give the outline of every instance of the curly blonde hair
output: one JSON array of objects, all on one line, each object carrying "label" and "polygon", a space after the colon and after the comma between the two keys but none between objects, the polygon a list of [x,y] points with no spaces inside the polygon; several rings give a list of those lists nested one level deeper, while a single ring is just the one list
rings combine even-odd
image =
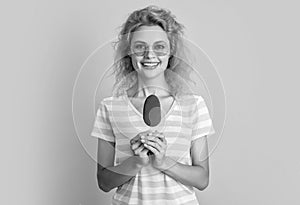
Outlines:
[{"label": "curly blonde hair", "polygon": [[130,56],[128,54],[130,51],[130,44],[132,33],[142,26],[153,26],[158,25],[166,32],[170,43],[170,56],[165,75],[166,80],[171,90],[171,94],[176,97],[179,97],[183,95],[189,94],[190,90],[186,84],[187,81],[192,82],[190,75],[193,70],[190,65],[187,59],[188,48],[184,44],[183,38],[184,32],[183,33],[184,26],[176,21],[174,17],[169,10],[160,8],[152,5],[142,9],[137,10],[130,14],[125,23],[121,26],[121,30],[118,36],[118,40],[112,44],[115,50],[113,72],[115,76],[115,82],[113,88],[113,96],[119,96],[123,94],[130,88],[137,83],[137,73],[133,67]]}]

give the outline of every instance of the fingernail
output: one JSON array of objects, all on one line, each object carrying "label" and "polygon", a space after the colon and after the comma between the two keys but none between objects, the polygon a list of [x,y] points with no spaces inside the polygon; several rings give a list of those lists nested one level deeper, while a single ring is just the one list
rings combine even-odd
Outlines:
[{"label": "fingernail", "polygon": [[143,139],[141,139],[141,142],[144,143],[146,141]]}]

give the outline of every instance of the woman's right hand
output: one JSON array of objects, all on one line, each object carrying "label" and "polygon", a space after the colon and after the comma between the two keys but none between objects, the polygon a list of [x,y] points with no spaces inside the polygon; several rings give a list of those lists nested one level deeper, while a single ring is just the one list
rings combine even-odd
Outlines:
[{"label": "woman's right hand", "polygon": [[142,135],[146,135],[150,132],[148,131],[144,132],[142,132],[138,134],[132,139],[130,140],[131,148],[134,154],[137,158],[137,165],[138,167],[142,167],[148,165],[150,162],[149,156],[147,154],[149,150],[148,149],[144,147],[144,145],[140,140],[140,139]]}]

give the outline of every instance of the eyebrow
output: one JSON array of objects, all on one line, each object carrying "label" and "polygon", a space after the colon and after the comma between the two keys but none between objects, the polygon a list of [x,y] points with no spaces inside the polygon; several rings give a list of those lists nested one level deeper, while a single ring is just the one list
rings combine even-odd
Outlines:
[{"label": "eyebrow", "polygon": [[[143,43],[148,44],[146,42],[139,40],[133,42],[136,43]],[[161,43],[159,42],[168,43],[166,41],[160,40],[158,41],[153,42],[156,43]]]}]

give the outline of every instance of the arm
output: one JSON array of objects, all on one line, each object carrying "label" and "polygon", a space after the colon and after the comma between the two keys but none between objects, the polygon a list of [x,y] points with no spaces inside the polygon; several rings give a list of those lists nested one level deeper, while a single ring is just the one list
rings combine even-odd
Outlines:
[{"label": "arm", "polygon": [[129,180],[137,174],[142,167],[137,163],[137,157],[133,156],[124,161],[120,164],[114,167],[114,161],[115,149],[114,151],[115,143],[113,142],[109,142],[102,139],[98,139],[98,156],[97,179],[99,188],[105,192],[108,192],[114,188],[119,186],[123,184]]},{"label": "arm", "polygon": [[209,182],[209,165],[208,150],[207,137],[205,136],[197,139],[192,142],[191,149],[192,166],[183,164],[175,161],[169,157],[166,158],[162,166],[157,168],[169,176],[182,183],[183,184],[195,187],[202,191],[208,186]]},{"label": "arm", "polygon": [[[192,139],[190,151],[192,161],[192,165],[187,165],[177,162],[169,157],[165,157],[166,160],[158,160],[158,169],[183,184],[187,185],[192,186],[202,191],[208,186],[209,182],[209,163],[208,150],[207,135],[214,133],[211,117],[210,119],[209,111],[205,103],[204,99],[200,96],[195,96],[196,102],[197,102],[193,112],[192,123],[193,126],[191,139]],[[161,155],[157,155],[164,158]]]}]

